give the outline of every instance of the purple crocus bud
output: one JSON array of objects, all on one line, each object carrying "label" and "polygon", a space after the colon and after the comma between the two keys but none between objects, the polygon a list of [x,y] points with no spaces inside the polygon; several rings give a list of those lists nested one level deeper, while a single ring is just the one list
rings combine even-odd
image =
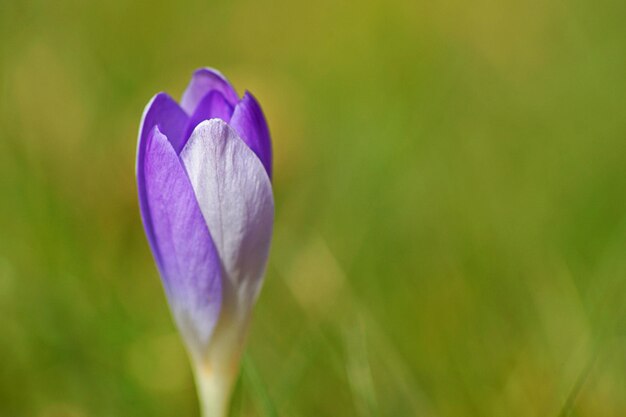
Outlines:
[{"label": "purple crocus bud", "polygon": [[230,83],[218,71],[206,68],[195,72],[179,104],[165,93],[158,93],[145,108],[139,132],[136,172],[141,213],[145,231],[164,285],[173,316],[189,352],[205,417],[222,417],[226,415],[253,307],[262,283],[271,241],[274,207],[271,180],[272,152],[269,132],[262,110],[254,97],[247,91],[240,100]]}]

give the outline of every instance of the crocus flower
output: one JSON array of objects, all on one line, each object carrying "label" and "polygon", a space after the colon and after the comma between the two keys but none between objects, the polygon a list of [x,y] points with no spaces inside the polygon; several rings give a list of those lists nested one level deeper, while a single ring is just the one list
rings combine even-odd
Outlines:
[{"label": "crocus flower", "polygon": [[238,371],[241,354],[253,307],[262,282],[267,261],[272,231],[274,210],[271,177],[272,157],[269,131],[260,106],[254,97],[248,92],[240,99],[231,84],[217,70],[200,68],[194,74],[179,104],[165,93],[159,93],[148,104],[144,112],[139,131],[136,171],[141,214],[146,234],[160,274],[175,322],[181,333],[190,356],[205,417],[222,417],[226,415],[230,396]]}]

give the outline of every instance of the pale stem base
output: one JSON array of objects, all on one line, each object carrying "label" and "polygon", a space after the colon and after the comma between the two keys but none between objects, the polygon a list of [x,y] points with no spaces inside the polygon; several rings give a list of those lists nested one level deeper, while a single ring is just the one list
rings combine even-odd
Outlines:
[{"label": "pale stem base", "polygon": [[205,366],[196,368],[195,377],[202,417],[228,417],[229,405],[235,377],[231,371],[211,369]]}]

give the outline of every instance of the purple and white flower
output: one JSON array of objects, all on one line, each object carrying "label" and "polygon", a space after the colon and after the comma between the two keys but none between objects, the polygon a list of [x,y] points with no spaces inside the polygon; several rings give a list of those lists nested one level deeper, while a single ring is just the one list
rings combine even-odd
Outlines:
[{"label": "purple and white flower", "polygon": [[141,214],[146,234],[162,279],[173,316],[191,357],[205,417],[221,417],[226,414],[231,391],[236,377],[253,306],[261,287],[268,257],[273,225],[274,207],[271,179],[272,154],[269,130],[260,106],[254,97],[248,92],[240,99],[231,84],[218,71],[206,68],[195,72],[179,104],[165,93],[158,93],[145,108],[139,131],[136,171]]}]

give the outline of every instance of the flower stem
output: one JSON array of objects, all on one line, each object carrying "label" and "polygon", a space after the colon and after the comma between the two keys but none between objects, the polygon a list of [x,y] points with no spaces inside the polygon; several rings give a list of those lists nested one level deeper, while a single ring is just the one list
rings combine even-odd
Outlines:
[{"label": "flower stem", "polygon": [[231,373],[212,369],[206,366],[201,366],[196,368],[195,375],[196,384],[200,405],[202,417],[228,417],[230,400],[233,386],[234,378]]}]

